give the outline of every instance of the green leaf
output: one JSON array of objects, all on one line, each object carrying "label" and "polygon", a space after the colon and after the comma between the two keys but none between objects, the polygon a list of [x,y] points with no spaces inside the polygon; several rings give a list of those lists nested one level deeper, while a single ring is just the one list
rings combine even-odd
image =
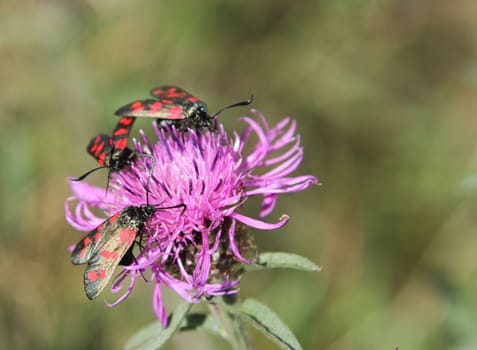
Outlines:
[{"label": "green leaf", "polygon": [[154,350],[158,349],[166,343],[179,328],[184,318],[192,306],[190,303],[180,303],[175,309],[171,315],[168,327],[163,330],[161,323],[157,321],[139,331],[129,339],[125,346],[125,350],[130,350],[134,349],[141,350]]},{"label": "green leaf", "polygon": [[304,257],[294,254],[278,252],[273,253],[269,252],[260,254],[258,263],[253,265],[245,265],[244,267],[245,271],[254,271],[267,268],[289,268],[303,271],[312,272],[318,272],[322,270],[322,268],[318,266],[308,259]]},{"label": "green leaf", "polygon": [[125,350],[136,349],[141,349],[141,345],[148,341],[151,338],[156,336],[163,331],[162,324],[158,321],[156,321],[136,332],[132,337],[130,337],[125,346]]},{"label": "green leaf", "polygon": [[268,337],[280,346],[281,348],[291,350],[302,350],[301,346],[298,342],[294,335],[281,319],[269,308],[265,305],[253,299],[247,299],[238,310],[252,326],[263,332]]}]

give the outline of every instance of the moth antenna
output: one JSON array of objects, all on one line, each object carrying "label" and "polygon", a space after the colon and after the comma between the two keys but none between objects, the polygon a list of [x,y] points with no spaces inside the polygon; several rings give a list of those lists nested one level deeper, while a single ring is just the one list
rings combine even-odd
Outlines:
[{"label": "moth antenna", "polygon": [[187,205],[184,203],[180,203],[182,204],[177,204],[172,206],[162,207],[157,206],[156,210],[164,210],[171,209],[182,208],[181,216],[184,213],[187,208]]},{"label": "moth antenna", "polygon": [[107,196],[109,188],[109,184],[111,179],[111,168],[109,168],[108,177],[108,178],[105,191],[105,197]]},{"label": "moth antenna", "polygon": [[110,164],[107,178],[107,182],[105,190],[105,198],[107,195],[109,190],[109,186],[111,178],[111,174],[112,174],[111,168],[112,160],[115,149],[114,147],[113,147],[109,156],[109,164]]},{"label": "moth antenna", "polygon": [[152,161],[152,165],[149,170],[148,172],[148,176],[146,185],[145,190],[146,188],[146,204],[149,205],[149,193],[150,183],[152,175],[152,173],[154,169],[156,164],[156,160],[155,159],[152,155],[144,153],[140,154],[137,154],[137,156],[146,158],[150,158]]},{"label": "moth antenna", "polygon": [[253,92],[248,100],[238,102],[225,107],[224,107],[212,115],[212,117],[215,117],[225,110],[235,107],[240,106],[244,106],[248,105],[252,103],[254,99],[254,95]]},{"label": "moth antenna", "polygon": [[109,168],[109,166],[101,166],[90,170],[82,175],[76,178],[72,178],[69,180],[74,181],[81,181],[91,174],[92,173],[98,170],[106,168]]}]

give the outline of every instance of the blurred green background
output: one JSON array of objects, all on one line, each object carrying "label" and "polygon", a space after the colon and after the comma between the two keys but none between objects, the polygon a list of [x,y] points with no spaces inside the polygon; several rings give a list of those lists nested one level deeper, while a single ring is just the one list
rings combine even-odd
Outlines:
[{"label": "blurred green background", "polygon": [[[245,98],[254,90],[256,99],[253,105],[274,122],[288,115],[297,119],[305,150],[305,159],[297,174],[315,174],[324,185],[282,197],[270,221],[287,212],[291,223],[279,232],[256,232],[261,251],[288,251],[306,256],[326,268],[317,275],[287,270],[261,271],[245,276],[241,285],[241,297],[254,297],[273,308],[293,330],[305,349],[477,349],[477,154],[477,2],[471,0],[319,1],[99,1],[2,1],[0,5],[0,199],[0,308],[0,349],[119,349],[136,330],[154,320],[150,286],[144,283],[122,305],[111,309],[104,306],[103,299],[114,300],[108,293],[91,303],[85,297],[82,284],[83,268],[71,266],[66,248],[83,235],[66,225],[62,203],[70,194],[65,178],[83,173],[97,164],[85,153],[85,145],[94,134],[111,131],[117,119],[112,111],[133,99],[146,97],[150,87],[163,84],[177,84],[206,101],[211,111]],[[221,349],[227,345],[206,334],[196,332],[176,336],[166,349]],[[235,118],[246,113],[247,109],[235,109],[222,114],[221,121],[230,129],[238,127]],[[254,332],[258,349],[276,349],[267,339]],[[165,296],[170,310],[177,299],[171,292]],[[105,172],[92,179],[104,183]],[[137,125],[147,128],[150,122],[142,120]]]}]

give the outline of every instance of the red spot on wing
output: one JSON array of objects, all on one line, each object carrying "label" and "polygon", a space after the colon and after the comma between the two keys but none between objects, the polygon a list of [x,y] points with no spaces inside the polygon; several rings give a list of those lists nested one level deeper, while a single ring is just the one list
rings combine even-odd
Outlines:
[{"label": "red spot on wing", "polygon": [[168,99],[163,99],[162,102],[166,104],[171,104],[174,102],[172,100]]},{"label": "red spot on wing", "polygon": [[127,128],[120,128],[116,130],[113,133],[114,136],[125,135],[129,134],[129,129]]},{"label": "red spot on wing", "polygon": [[99,154],[103,151],[105,144],[105,142],[101,140],[100,136],[97,136],[95,140],[93,145],[90,149],[90,152],[95,156],[93,157],[97,158]]},{"label": "red spot on wing", "polygon": [[98,157],[97,158],[98,162],[100,166],[104,166],[105,164],[106,155],[107,154],[103,153]]},{"label": "red spot on wing", "polygon": [[95,271],[89,271],[87,274],[87,279],[91,282],[95,282],[99,277],[99,273]]},{"label": "red spot on wing", "polygon": [[177,88],[170,88],[166,89],[162,88],[157,88],[159,89],[155,89],[150,93],[154,96],[158,98],[166,97],[167,96],[177,90],[175,89]]},{"label": "red spot on wing", "polygon": [[109,223],[112,224],[120,217],[121,212],[119,212],[115,214],[108,219]]},{"label": "red spot on wing", "polygon": [[190,96],[186,98],[187,101],[194,102],[198,102],[199,100],[198,98],[193,96]]},{"label": "red spot on wing", "polygon": [[182,92],[172,92],[167,94],[167,97],[172,98],[184,98],[186,95],[186,93]]},{"label": "red spot on wing", "polygon": [[85,255],[87,251],[87,250],[88,249],[84,248],[79,252],[79,256],[80,260],[83,260]]},{"label": "red spot on wing", "polygon": [[113,252],[106,250],[102,250],[100,254],[106,259],[118,260],[118,253],[114,251]]},{"label": "red spot on wing", "polygon": [[122,244],[126,243],[133,239],[134,239],[138,232],[129,228],[125,228],[120,232],[119,239]]},{"label": "red spot on wing", "polygon": [[184,119],[183,111],[181,107],[177,106],[175,106],[170,109],[169,114],[167,117],[167,119]]},{"label": "red spot on wing", "polygon": [[134,118],[128,117],[123,117],[119,120],[118,124],[122,125],[127,126],[131,125],[134,121]]},{"label": "red spot on wing", "polygon": [[137,101],[131,104],[131,108],[133,113],[137,113],[145,109],[144,103],[141,101]]},{"label": "red spot on wing", "polygon": [[98,271],[89,271],[87,274],[87,278],[90,282],[94,282],[100,279],[102,280],[106,278],[107,275],[106,270],[102,269]]},{"label": "red spot on wing", "polygon": [[153,113],[157,112],[158,110],[162,109],[163,105],[163,103],[162,103],[158,101],[158,102],[153,103],[150,108],[150,111]]},{"label": "red spot on wing", "polygon": [[114,144],[114,148],[116,149],[123,150],[126,148],[128,141],[127,137],[126,139],[123,139],[115,140]]},{"label": "red spot on wing", "polygon": [[96,244],[99,240],[101,236],[101,231],[100,233],[99,231],[95,233],[94,237],[94,241]]},{"label": "red spot on wing", "polygon": [[105,153],[103,151],[104,147],[104,143],[100,145],[101,146],[94,149],[93,148],[90,150],[93,155],[95,158],[99,158],[101,154]]},{"label": "red spot on wing", "polygon": [[91,242],[91,240],[89,236],[88,236],[84,238],[83,242],[85,247],[89,245]]}]

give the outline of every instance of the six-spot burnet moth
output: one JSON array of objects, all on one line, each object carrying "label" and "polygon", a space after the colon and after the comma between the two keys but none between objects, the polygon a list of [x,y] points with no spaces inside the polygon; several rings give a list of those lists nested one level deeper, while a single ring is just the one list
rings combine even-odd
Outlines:
[{"label": "six-spot burnet moth", "polygon": [[154,99],[137,100],[118,109],[115,114],[119,116],[156,118],[160,121],[159,125],[172,125],[181,130],[193,129],[196,130],[204,129],[214,131],[216,127],[214,121],[216,116],[225,110],[234,107],[248,105],[253,102],[254,97],[253,93],[248,100],[232,104],[221,109],[212,115],[209,115],[206,104],[198,98],[178,87],[172,86],[164,86],[155,88],[149,92]]},{"label": "six-spot burnet moth", "polygon": [[141,241],[144,227],[148,219],[152,217],[156,211],[180,208],[186,209],[185,204],[181,204],[167,207],[161,207],[147,204],[142,206],[128,206],[107,219],[95,229],[89,233],[76,244],[71,254],[71,262],[76,265],[83,264],[87,264],[84,276],[84,286],[87,297],[91,300],[95,299],[103,290],[113,275],[114,271],[118,265],[131,265],[135,260],[133,253],[133,244],[137,238]]},{"label": "six-spot burnet moth", "polygon": [[135,119],[131,117],[122,117],[118,122],[111,136],[104,134],[99,134],[91,139],[86,151],[96,159],[100,166],[91,170],[80,176],[70,180],[77,181],[81,181],[82,180],[92,173],[100,169],[109,168],[108,181],[109,182],[110,173],[120,171],[127,165],[128,165],[134,156],[134,152],[127,147],[129,134]]}]

